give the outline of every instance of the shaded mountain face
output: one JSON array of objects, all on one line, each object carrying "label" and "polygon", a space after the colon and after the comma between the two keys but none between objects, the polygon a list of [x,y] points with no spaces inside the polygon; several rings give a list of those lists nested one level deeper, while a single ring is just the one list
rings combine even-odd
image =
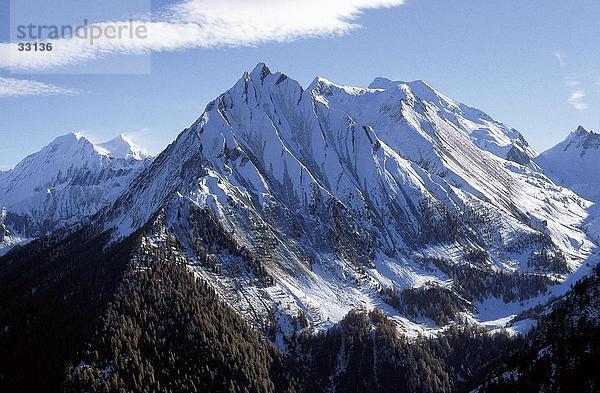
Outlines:
[{"label": "shaded mountain face", "polygon": [[543,169],[546,174],[555,182],[571,189],[586,198],[595,202],[600,202],[600,160],[600,134],[589,131],[580,126],[577,130],[573,132],[562,142],[550,149],[540,154],[535,160]]},{"label": "shaded mountain face", "polygon": [[131,181],[151,160],[146,152],[132,144],[126,137],[120,136],[104,144],[94,145],[82,136],[75,134],[68,134],[58,138],[40,151],[29,156],[19,163],[14,169],[0,173],[0,207],[2,211],[0,222],[3,238],[2,243],[6,252],[10,245],[46,234],[54,230],[75,224],[114,202],[117,196],[124,191]]},{"label": "shaded mountain face", "polygon": [[586,130],[580,125],[577,130],[569,134],[565,140],[552,148],[540,154],[534,161],[543,169],[545,174],[557,184],[572,190],[584,198],[594,203],[592,207],[588,209],[588,216],[585,221],[584,226],[588,235],[593,238],[596,242],[600,241],[600,134]]},{"label": "shaded mountain face", "polygon": [[548,307],[538,325],[529,334],[526,341],[527,345],[504,362],[505,363],[475,391],[482,392],[526,392],[537,391],[560,392],[566,391],[589,392],[597,392],[600,386],[600,377],[597,372],[597,367],[600,362],[600,268],[596,268],[595,274],[580,280],[566,296]]},{"label": "shaded mountain face", "polygon": [[[511,161],[512,151],[531,158],[535,155],[519,133],[495,121],[482,112],[450,100],[421,81],[407,83],[378,79],[368,88],[346,87],[318,78],[306,89],[284,74],[272,72],[263,63],[244,75],[235,85],[208,105],[203,115],[143,171],[113,205],[99,216],[94,223],[111,232],[114,242],[141,227],[160,210],[165,216],[165,232],[176,237],[184,249],[188,264],[197,275],[208,281],[231,306],[260,326],[274,318],[279,339],[289,334],[292,316],[304,314],[310,326],[325,327],[341,319],[351,308],[380,306],[410,334],[453,320],[473,318],[492,327],[503,324],[518,310],[544,301],[551,294],[562,294],[569,285],[549,286],[576,272],[595,246],[579,227],[586,216],[587,201],[549,181],[530,160]],[[427,307],[432,294],[443,304],[440,308]]]}]

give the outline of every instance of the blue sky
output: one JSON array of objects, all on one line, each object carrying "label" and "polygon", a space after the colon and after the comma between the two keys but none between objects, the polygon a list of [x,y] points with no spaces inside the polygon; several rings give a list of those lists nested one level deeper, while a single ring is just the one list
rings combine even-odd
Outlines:
[{"label": "blue sky", "polygon": [[[284,72],[306,86],[317,74],[340,84],[367,86],[377,75],[399,80],[424,79],[449,97],[483,110],[496,119],[518,128],[538,152],[551,147],[580,124],[588,129],[600,130],[600,33],[596,19],[600,14],[600,1],[442,1],[436,0],[364,1],[371,6],[361,8],[362,1],[354,0],[351,6],[331,4],[327,11],[336,17],[322,17],[315,1],[285,26],[286,31],[266,20],[270,12],[256,12],[239,45],[234,42],[240,39],[232,29],[223,29],[216,38],[201,32],[201,44],[158,42],[162,49],[151,53],[151,72],[146,75],[56,74],[42,68],[11,74],[0,58],[0,169],[8,168],[30,153],[36,151],[57,136],[73,131],[81,132],[95,141],[107,140],[123,132],[152,152],[157,153],[198,117],[208,102],[234,84],[244,71],[252,69],[257,62],[265,62],[271,69]],[[8,14],[9,1],[0,0],[0,44],[9,42]],[[154,1],[151,6],[155,12],[162,11],[174,2]],[[274,0],[257,0],[256,7],[277,7]],[[219,0],[220,5],[235,7],[240,0]],[[217,0],[189,0],[205,5],[216,4]]]}]

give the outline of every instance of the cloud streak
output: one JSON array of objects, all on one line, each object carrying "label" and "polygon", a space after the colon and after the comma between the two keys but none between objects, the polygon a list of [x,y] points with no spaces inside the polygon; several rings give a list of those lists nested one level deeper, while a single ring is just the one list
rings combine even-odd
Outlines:
[{"label": "cloud streak", "polygon": [[[403,4],[405,0],[256,0],[251,2],[246,0],[187,0],[171,6],[160,15],[150,19],[133,21],[135,26],[144,26],[148,33],[145,38],[136,37],[98,38],[92,46],[87,39],[74,37],[52,40],[53,52],[19,52],[16,43],[0,43],[0,68],[23,71],[43,70],[52,69],[83,63],[114,54],[136,55],[158,52],[201,48],[252,46],[270,42],[283,42],[310,37],[328,37],[344,35],[360,27],[357,21],[364,10],[395,7]],[[107,21],[93,26],[105,27],[109,25],[119,26],[130,25],[131,21]]]},{"label": "cloud streak", "polygon": [[576,110],[580,111],[584,111],[588,109],[589,107],[586,101],[585,100],[586,95],[584,90],[574,90],[571,94],[568,99],[568,103],[573,106]]},{"label": "cloud streak", "polygon": [[569,90],[569,96],[567,99],[567,103],[573,106],[576,110],[581,111],[586,111],[589,107],[586,100],[586,95],[585,91],[582,87],[583,83],[576,75],[571,75],[565,74],[565,70],[567,67],[567,63],[565,58],[562,54],[558,52],[554,52],[554,55],[563,71],[563,83],[565,87]]},{"label": "cloud streak", "polygon": [[566,69],[566,62],[563,56],[560,52],[554,52],[554,55],[559,63],[560,67],[564,69],[565,67]]},{"label": "cloud streak", "polygon": [[572,75],[567,75],[569,76],[564,76],[563,78],[564,86],[572,88],[583,85],[582,84],[582,82],[577,77]]},{"label": "cloud streak", "polygon": [[77,91],[57,86],[36,81],[0,77],[0,98],[6,97],[23,96],[48,95],[66,95],[77,94]]}]

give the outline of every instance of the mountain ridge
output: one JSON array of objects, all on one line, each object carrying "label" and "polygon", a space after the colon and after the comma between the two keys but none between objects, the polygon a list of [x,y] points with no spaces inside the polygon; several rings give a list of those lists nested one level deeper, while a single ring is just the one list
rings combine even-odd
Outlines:
[{"label": "mountain ridge", "polygon": [[[41,150],[26,157],[11,170],[0,173],[0,208],[2,208],[2,225],[11,235],[5,235],[0,252],[6,252],[9,245],[20,243],[60,228],[75,224],[94,214],[103,207],[108,206],[151,159],[143,149],[137,147],[129,140],[119,137],[105,144],[95,145],[81,134],[69,133],[55,139]],[[117,149],[115,155],[109,148]]]},{"label": "mountain ridge", "polygon": [[[515,162],[507,153],[516,149],[529,157],[535,155],[521,134],[476,109],[452,100],[422,81],[402,82],[377,77],[369,88],[343,87],[318,76],[305,90],[297,81],[260,63],[250,72],[246,72],[232,87],[207,105],[205,112],[153,161],[141,159],[142,150],[132,147],[123,135],[106,144],[94,145],[75,133],[57,139],[67,146],[83,146],[82,150],[100,162],[100,168],[134,164],[107,198],[64,225],[90,217],[90,225],[111,233],[113,243],[141,228],[158,213],[165,214],[164,229],[184,245],[190,269],[210,282],[235,309],[252,311],[252,322],[260,325],[271,314],[279,315],[281,335],[286,336],[285,322],[296,309],[308,314],[311,325],[327,327],[358,305],[382,308],[409,332],[421,332],[432,327],[422,313],[413,307],[398,309],[398,296],[415,299],[431,290],[448,299],[451,319],[466,318],[488,326],[505,326],[509,316],[564,292],[566,285],[555,285],[577,272],[596,247],[581,228],[589,203],[546,179],[535,162]],[[198,222],[208,224],[248,256],[241,261],[231,256],[214,254],[209,270],[204,252],[195,246],[203,232]],[[8,211],[3,216],[4,237],[15,229],[5,224]],[[246,266],[242,281],[235,276],[240,263]],[[489,314],[490,304],[503,304],[496,313]],[[448,317],[432,316],[428,316],[447,324]],[[287,312],[277,303],[287,302]],[[407,318],[407,308],[417,313]],[[260,301],[250,300],[261,292]]]},{"label": "mountain ridge", "polygon": [[561,142],[540,154],[535,161],[543,168],[545,173],[556,183],[572,189],[582,196],[595,202],[600,202],[600,181],[596,173],[600,168],[598,161],[600,157],[600,135],[580,126],[572,132]]},{"label": "mountain ridge", "polygon": [[[550,283],[563,280],[579,268],[595,246],[579,228],[586,215],[587,202],[548,180],[534,164],[521,165],[480,147],[481,139],[472,139],[474,121],[457,117],[466,106],[450,112],[416,96],[403,82],[383,90],[345,87],[317,77],[306,89],[290,78],[261,64],[243,75],[233,87],[208,104],[202,116],[188,128],[138,177],[110,210],[103,211],[97,224],[113,232],[114,242],[145,224],[158,211],[166,212],[165,229],[187,246],[191,269],[220,289],[220,295],[258,324],[272,312],[281,313],[281,334],[285,335],[284,321],[297,310],[306,313],[311,324],[326,327],[358,304],[385,308],[407,331],[420,331],[424,323],[406,319],[385,301],[395,302],[383,292],[433,285],[436,292],[448,288],[453,296],[469,296],[475,307],[485,308],[490,288],[501,286],[501,280],[513,280],[505,291],[492,294],[523,305],[506,309],[526,308],[547,300]],[[205,213],[233,235],[238,246],[248,250],[275,282],[267,291],[249,264],[242,285],[234,276],[234,262],[215,254],[220,274],[209,273],[194,254],[196,210],[208,208]],[[476,114],[491,131],[511,131],[481,114]],[[466,289],[480,280],[492,280],[481,293]],[[462,275],[481,277],[468,284],[459,283]],[[282,311],[276,302],[287,302],[290,311]],[[476,263],[467,261],[477,254]],[[245,293],[233,295],[234,288]]]}]

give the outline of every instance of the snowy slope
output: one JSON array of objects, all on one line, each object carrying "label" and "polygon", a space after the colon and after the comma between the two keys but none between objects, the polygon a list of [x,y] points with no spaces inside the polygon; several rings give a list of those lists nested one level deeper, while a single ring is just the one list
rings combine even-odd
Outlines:
[{"label": "snowy slope", "polygon": [[600,134],[588,131],[581,126],[569,135],[565,140],[552,148],[540,154],[535,160],[543,169],[545,174],[552,179],[555,183],[571,189],[581,196],[595,203],[589,210],[589,215],[585,223],[588,234],[600,242]]},{"label": "snowy slope", "polygon": [[42,150],[27,157],[12,170],[0,173],[0,207],[2,211],[1,222],[5,232],[2,244],[7,245],[33,238],[64,226],[75,224],[113,202],[116,198],[129,184],[131,180],[151,161],[147,153],[121,136],[109,142],[95,146],[81,135],[72,133],[57,138]]},{"label": "snowy slope", "polygon": [[479,147],[499,157],[529,166],[535,169],[536,167],[532,160],[537,154],[517,130],[495,120],[480,110],[455,101],[442,94],[425,82],[421,80],[409,82],[392,81],[385,78],[377,78],[368,86],[372,90],[382,90],[387,92],[382,94],[385,100],[394,100],[394,96],[405,94],[407,100],[417,100],[426,106],[447,123],[468,136]]},{"label": "snowy slope", "polygon": [[134,144],[132,140],[123,134],[122,134],[107,142],[94,145],[95,150],[100,154],[111,158],[124,159],[144,160],[150,157],[150,154],[144,149]]},{"label": "snowy slope", "polygon": [[544,170],[547,176],[557,183],[573,190],[582,196],[595,202],[600,202],[600,134],[589,131],[580,126],[577,130],[573,132],[562,142],[550,149],[540,154],[535,160]]},{"label": "snowy slope", "polygon": [[[211,283],[233,307],[258,324],[276,314],[281,333],[285,333],[291,317],[301,311],[316,328],[338,321],[350,308],[379,306],[396,318],[407,333],[431,329],[433,323],[426,318],[411,318],[386,303],[385,291],[433,285],[451,290],[457,298],[466,298],[473,308],[464,311],[466,318],[491,325],[504,323],[526,306],[544,302],[553,291],[547,292],[549,281],[561,281],[577,270],[596,247],[579,227],[586,218],[589,203],[568,190],[554,185],[530,159],[535,155],[519,133],[475,109],[451,100],[420,81],[405,83],[377,78],[369,88],[346,87],[318,78],[306,89],[282,73],[273,73],[262,63],[209,105],[203,115],[155,160],[103,216],[99,224],[114,231],[115,240],[133,232],[161,213],[165,216],[163,231],[148,241],[157,242],[167,232],[179,239],[191,268]],[[274,281],[265,286],[252,268],[240,269],[240,258],[212,249],[210,268],[198,249],[207,240],[201,236],[203,226],[215,219],[223,237],[231,235],[236,249],[245,248],[262,264]],[[489,304],[494,304],[494,313],[485,312]]]}]

